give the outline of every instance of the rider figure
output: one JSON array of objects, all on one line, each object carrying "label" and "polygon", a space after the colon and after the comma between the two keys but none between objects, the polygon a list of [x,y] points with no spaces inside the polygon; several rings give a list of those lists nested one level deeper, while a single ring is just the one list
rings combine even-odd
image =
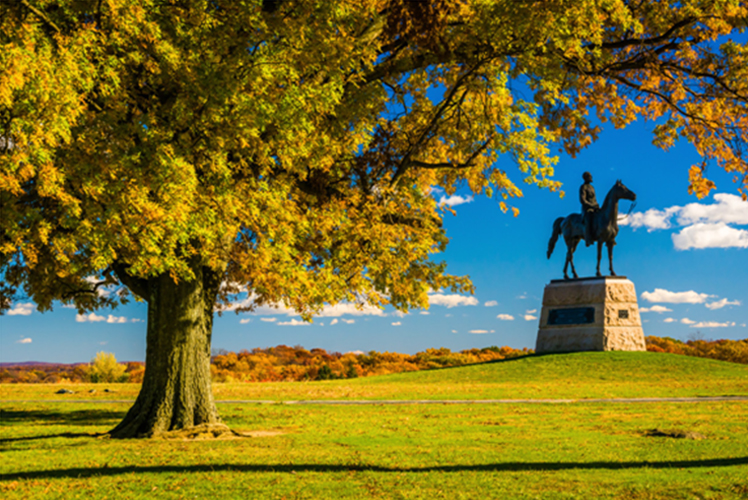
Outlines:
[{"label": "rider figure", "polygon": [[584,238],[587,246],[591,246],[594,241],[594,233],[593,224],[594,214],[599,210],[599,206],[597,202],[594,188],[592,185],[592,175],[588,172],[584,172],[583,175],[584,183],[580,188],[579,194],[582,207],[582,211],[584,220],[585,230]]}]

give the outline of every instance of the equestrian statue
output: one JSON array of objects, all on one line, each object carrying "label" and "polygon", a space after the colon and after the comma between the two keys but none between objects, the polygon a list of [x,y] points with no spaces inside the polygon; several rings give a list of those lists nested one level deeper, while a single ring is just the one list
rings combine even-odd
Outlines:
[{"label": "equestrian statue", "polygon": [[567,246],[567,250],[564,268],[564,278],[569,279],[567,269],[570,264],[573,278],[578,278],[573,261],[573,255],[580,240],[584,239],[588,247],[597,241],[597,261],[596,276],[601,277],[600,264],[603,243],[607,246],[609,261],[610,275],[615,276],[613,268],[613,248],[616,243],[615,239],[618,233],[618,201],[622,199],[635,201],[636,195],[619,180],[615,184],[608,193],[601,208],[597,204],[594,188],[592,184],[592,175],[586,171],[583,175],[584,183],[580,189],[580,200],[583,210],[582,214],[575,213],[565,217],[558,217],[553,224],[553,231],[548,246],[547,255],[550,259],[558,238],[562,233]]}]

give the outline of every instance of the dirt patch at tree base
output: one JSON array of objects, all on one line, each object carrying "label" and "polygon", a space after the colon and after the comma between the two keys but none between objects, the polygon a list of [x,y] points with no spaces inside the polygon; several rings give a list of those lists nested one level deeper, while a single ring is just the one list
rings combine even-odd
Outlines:
[{"label": "dirt patch at tree base", "polygon": [[[264,430],[242,431],[233,430],[226,425],[220,424],[203,424],[183,429],[169,431],[140,437],[173,440],[193,441],[206,440],[228,440],[263,437],[269,437],[286,434],[288,432],[281,430]],[[100,437],[112,437],[107,434]]]}]

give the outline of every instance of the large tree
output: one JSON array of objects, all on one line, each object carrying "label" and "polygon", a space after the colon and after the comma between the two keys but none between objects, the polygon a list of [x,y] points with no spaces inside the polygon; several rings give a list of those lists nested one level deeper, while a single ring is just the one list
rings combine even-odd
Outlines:
[{"label": "large tree", "polygon": [[[508,199],[522,194],[510,176],[555,192],[560,186],[552,177],[557,147],[573,155],[596,139],[602,122],[624,127],[638,117],[656,120],[654,143],[666,149],[681,137],[694,144],[706,163],[690,167],[691,189],[701,197],[713,186],[702,174],[708,161],[736,174],[739,190],[748,187],[744,146],[748,135],[748,49],[730,36],[745,36],[746,2],[730,0],[436,0],[430,1],[386,0],[19,0],[0,4],[0,303],[6,310],[15,296],[25,292],[43,312],[55,303],[74,304],[81,312],[126,301],[129,293],[148,303],[146,372],[139,398],[112,436],[143,436],[220,421],[211,396],[209,357],[213,314],[245,291],[251,304],[285,304],[309,319],[323,304],[344,301],[405,309],[426,306],[428,289],[472,290],[467,278],[448,275],[444,264],[429,260],[448,243],[440,221],[445,211],[429,193],[438,186],[450,193],[461,185],[498,198],[503,210]],[[98,294],[100,288],[120,285],[116,293]]]}]

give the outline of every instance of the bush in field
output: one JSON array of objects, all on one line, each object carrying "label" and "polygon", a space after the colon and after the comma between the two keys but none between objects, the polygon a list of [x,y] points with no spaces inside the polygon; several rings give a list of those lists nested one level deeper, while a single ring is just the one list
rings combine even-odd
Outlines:
[{"label": "bush in field", "polygon": [[145,366],[143,362],[128,362],[126,365],[125,373],[128,377],[127,381],[131,383],[142,383],[144,375],[145,370]]},{"label": "bush in field", "polygon": [[88,373],[90,381],[94,383],[103,383],[126,382],[129,380],[129,375],[125,373],[127,366],[118,363],[113,353],[98,352],[93,360]]}]

